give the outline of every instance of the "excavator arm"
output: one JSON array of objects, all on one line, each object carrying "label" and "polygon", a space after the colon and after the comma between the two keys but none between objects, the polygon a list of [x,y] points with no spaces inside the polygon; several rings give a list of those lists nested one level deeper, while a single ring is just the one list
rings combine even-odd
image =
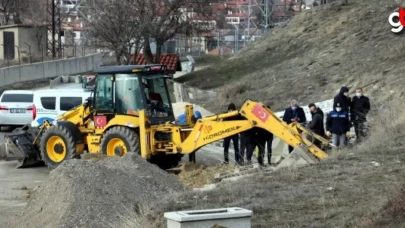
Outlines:
[{"label": "excavator arm", "polygon": [[[264,129],[285,142],[289,145],[295,147],[305,148],[306,152],[311,154],[318,159],[323,159],[329,157],[326,153],[302,136],[302,132],[312,135],[323,143],[327,145],[328,141],[307,130],[303,127],[294,123],[289,125],[284,122],[279,118],[268,108],[262,104],[251,100],[247,100],[239,111],[216,115],[198,120],[190,134],[177,148],[177,152],[188,154],[193,152],[203,146],[211,143],[256,127]],[[239,114],[247,120],[226,120],[226,118],[239,116]]]}]

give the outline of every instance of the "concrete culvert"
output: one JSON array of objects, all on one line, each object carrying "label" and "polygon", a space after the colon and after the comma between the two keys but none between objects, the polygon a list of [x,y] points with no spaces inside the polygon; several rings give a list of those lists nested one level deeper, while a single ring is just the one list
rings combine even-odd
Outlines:
[{"label": "concrete culvert", "polygon": [[162,170],[133,153],[129,153],[123,157],[110,157],[102,159],[75,159],[66,161],[51,172],[48,180],[38,190],[34,192],[28,204],[23,210],[7,227],[12,228],[42,228],[95,227],[99,228],[108,227],[119,222],[123,214],[128,214],[128,211],[135,211],[144,204],[149,204],[170,194],[186,190],[183,184],[177,180],[175,176]]}]

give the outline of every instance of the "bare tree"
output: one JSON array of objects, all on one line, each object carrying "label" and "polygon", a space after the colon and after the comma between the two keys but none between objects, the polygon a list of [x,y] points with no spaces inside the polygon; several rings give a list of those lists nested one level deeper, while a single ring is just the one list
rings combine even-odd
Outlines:
[{"label": "bare tree", "polygon": [[151,24],[145,32],[144,35],[144,53],[145,57],[149,63],[152,63],[152,54],[148,40],[152,39],[156,45],[155,63],[159,63],[163,45],[167,41],[173,38],[178,34],[184,34],[189,35],[195,32],[201,31],[201,29],[198,25],[193,23],[192,17],[196,15],[205,16],[209,15],[211,13],[207,9],[210,4],[206,4],[208,0],[193,1],[191,4],[189,0],[162,0],[158,1],[154,0],[144,0],[148,9],[146,17]]},{"label": "bare tree", "polygon": [[44,48],[44,44],[47,33],[46,26],[47,25],[46,18],[46,1],[48,0],[30,0],[29,5],[25,5],[20,11],[21,15],[20,21],[24,24],[32,25],[35,29],[35,33],[37,49],[39,51]]},{"label": "bare tree", "polygon": [[115,52],[116,59],[118,64],[129,64],[130,62],[131,53],[137,53],[141,47],[140,43],[141,43],[144,28],[148,26],[149,22],[144,20],[145,11],[146,9],[144,0],[101,0],[91,9],[91,21],[89,21],[89,34],[96,39],[105,47]]},{"label": "bare tree", "polygon": [[2,18],[2,24],[5,25],[9,24],[12,22],[16,24],[21,24],[22,22],[20,15],[26,10],[30,3],[30,1],[22,0],[0,0],[0,7],[2,7],[4,15],[4,18]]},{"label": "bare tree", "polygon": [[[144,55],[148,63],[153,63],[152,51],[150,45],[150,41],[156,42],[156,55],[155,62],[159,63],[163,44],[180,33],[191,33],[196,27],[189,18],[188,11],[191,5],[189,0],[99,0],[96,5],[92,8],[92,16],[89,24],[91,36],[101,42],[105,47],[115,51],[116,59],[118,63],[130,64],[130,55],[135,55],[143,48]],[[193,3],[193,10],[197,11],[202,10],[195,6],[203,5],[204,0],[200,0],[200,3]]]}]

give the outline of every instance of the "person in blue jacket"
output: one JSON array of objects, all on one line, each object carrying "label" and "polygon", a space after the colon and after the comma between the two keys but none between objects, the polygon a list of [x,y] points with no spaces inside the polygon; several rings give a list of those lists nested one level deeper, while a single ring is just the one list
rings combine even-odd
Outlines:
[{"label": "person in blue jacket", "polygon": [[326,135],[329,136],[327,137],[332,136],[332,144],[336,146],[337,148],[341,148],[345,146],[347,143],[346,137],[350,137],[350,129],[351,125],[349,117],[349,112],[345,110],[343,110],[340,104],[341,103],[336,103],[336,105],[334,109],[327,115],[326,126],[326,131],[327,129]]},{"label": "person in blue jacket", "polygon": [[[175,123],[179,125],[183,125],[186,124],[186,114],[184,113],[182,114],[178,116],[177,115],[176,121]],[[202,118],[202,114],[198,111],[194,111],[194,116],[196,120],[200,119]]]}]

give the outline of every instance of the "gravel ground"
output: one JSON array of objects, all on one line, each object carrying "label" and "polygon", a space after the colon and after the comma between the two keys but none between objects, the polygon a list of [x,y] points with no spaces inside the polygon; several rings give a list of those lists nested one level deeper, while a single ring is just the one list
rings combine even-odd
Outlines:
[{"label": "gravel ground", "polygon": [[131,211],[137,211],[144,204],[148,204],[168,194],[182,191],[186,188],[172,175],[149,163],[133,153],[123,159],[118,157],[106,158],[71,160],[66,162],[51,172],[48,181],[34,192],[29,203],[15,220],[8,224],[10,228],[61,228],[80,227],[93,228],[112,227],[115,222],[121,219],[121,215]]}]

